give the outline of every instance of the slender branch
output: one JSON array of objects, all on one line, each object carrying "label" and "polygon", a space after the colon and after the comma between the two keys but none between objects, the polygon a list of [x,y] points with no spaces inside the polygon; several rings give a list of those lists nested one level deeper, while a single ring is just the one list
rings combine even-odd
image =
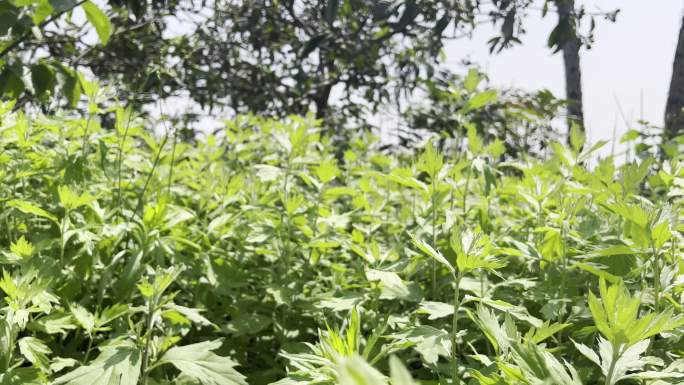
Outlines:
[{"label": "slender branch", "polygon": [[[86,2],[88,0],[81,0],[75,4],[71,7],[58,13],[53,15],[46,20],[40,23],[38,27],[42,29],[47,25],[56,20],[66,13],[71,11]],[[19,46],[23,42],[31,35],[31,30],[25,32],[16,40],[6,47],[0,51],[0,58],[5,56],[12,50]]]}]

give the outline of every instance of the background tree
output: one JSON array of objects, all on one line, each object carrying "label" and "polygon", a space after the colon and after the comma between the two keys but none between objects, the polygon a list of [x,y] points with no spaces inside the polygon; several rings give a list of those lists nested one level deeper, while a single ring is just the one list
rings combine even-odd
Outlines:
[{"label": "background tree", "polygon": [[445,148],[449,148],[459,152],[466,147],[469,128],[474,128],[477,133],[488,142],[498,141],[502,144],[506,156],[513,158],[526,154],[541,156],[546,152],[549,143],[562,139],[562,133],[554,127],[553,122],[563,106],[562,101],[556,98],[547,90],[531,93],[513,89],[499,90],[489,87],[485,83],[486,75],[472,68],[465,76],[458,76],[448,71],[441,71],[434,77],[423,82],[425,97],[411,103],[406,113],[407,127],[401,133],[407,145],[416,141],[415,136],[423,132],[436,132],[441,134]]},{"label": "background tree", "polygon": [[[65,105],[75,106],[80,99],[81,91],[78,70],[88,69],[99,78],[115,83],[126,98],[142,98],[146,97],[144,85],[150,85],[147,79],[152,67],[164,67],[169,44],[163,36],[168,17],[179,14],[183,7],[189,7],[194,2],[162,1],[109,0],[103,9],[90,1],[58,0],[43,0],[20,2],[0,0],[0,77],[3,81],[0,90],[0,97],[19,100],[16,108],[29,104],[36,105],[46,110]],[[85,18],[75,16],[75,11],[83,11]],[[89,39],[93,30],[98,40]]]},{"label": "background tree", "polygon": [[665,114],[665,128],[663,136],[663,141],[668,142],[684,133],[684,117],[682,109],[684,108],[684,19],[679,32],[678,42],[674,56],[672,73],[666,105]]},{"label": "background tree", "polygon": [[303,114],[310,110],[332,125],[363,116],[368,111],[373,112],[392,97],[409,94],[419,79],[433,75],[444,40],[458,29],[467,28],[472,20],[473,6],[471,2],[453,1],[373,1],[369,0],[289,1],[264,0],[258,6],[240,1],[218,0],[213,3],[211,17],[198,24],[196,32],[177,44],[178,55],[181,59],[174,68],[183,86],[190,90],[190,96],[202,105],[227,107],[235,112],[250,111],[267,115]]},{"label": "background tree", "polygon": [[561,49],[563,55],[565,84],[566,92],[568,129],[574,123],[583,129],[584,127],[584,118],[582,92],[580,58],[579,53],[582,43],[577,31],[578,27],[578,22],[581,17],[576,17],[575,0],[556,0],[555,2],[558,12],[558,24],[552,33],[549,40],[550,45],[555,45]]},{"label": "background tree", "polygon": [[[594,41],[594,31],[596,23],[596,18],[602,18],[614,23],[620,10],[588,12],[584,5],[577,6],[574,0],[545,0],[541,9],[544,18],[550,10],[555,10],[558,16],[558,21],[548,37],[548,45],[555,53],[562,52],[564,65],[565,93],[567,105],[567,114],[568,134],[572,125],[577,124],[582,130],[584,127],[584,116],[582,98],[580,51],[582,47],[590,49]],[[525,33],[524,24],[530,10],[536,10],[537,3],[532,0],[495,0],[496,10],[492,13],[500,24],[500,35],[490,39],[491,52],[500,51],[517,43],[521,43],[520,37]],[[588,21],[588,29],[584,32],[580,31],[584,21]]]},{"label": "background tree", "polygon": [[[15,109],[30,103],[46,110],[78,104],[81,93],[78,71],[88,70],[103,82],[115,84],[119,98],[140,109],[148,103],[174,95],[195,102],[208,111],[238,114],[248,112],[277,117],[314,111],[328,129],[335,127],[338,133],[347,125],[368,126],[368,117],[377,113],[381,107],[395,106],[400,120],[415,118],[401,115],[405,103],[413,96],[426,93],[425,85],[445,69],[439,59],[445,40],[466,35],[483,22],[500,22],[501,34],[490,40],[492,52],[520,42],[527,12],[535,6],[534,0],[496,0],[492,2],[455,0],[334,0],[324,1],[300,0],[247,2],[230,0],[197,1],[191,0],[154,1],[110,0],[100,8],[88,1],[37,0],[19,3],[7,0],[0,0],[0,19],[9,20],[0,31],[4,42],[0,47],[2,85],[0,92],[5,98],[20,99]],[[549,37],[549,46],[565,53],[570,116],[582,120],[579,46],[591,46],[594,14],[587,14],[583,7],[576,8],[569,0],[549,0],[544,3],[544,15],[550,9],[559,12],[559,22]],[[579,34],[580,19],[591,18],[591,28],[587,34]],[[197,117],[184,107],[178,121],[187,122]],[[72,15],[79,9],[86,11],[86,20]],[[440,126],[451,136],[458,127]],[[100,42],[88,40],[94,28]]]}]

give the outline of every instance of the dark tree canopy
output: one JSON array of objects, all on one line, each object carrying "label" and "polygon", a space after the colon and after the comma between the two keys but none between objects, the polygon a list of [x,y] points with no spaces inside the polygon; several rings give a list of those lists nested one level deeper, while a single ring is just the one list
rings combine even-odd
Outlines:
[{"label": "dark tree canopy", "polygon": [[[490,2],[479,0],[264,0],[254,1],[224,0],[109,0],[105,2],[66,0],[0,0],[0,81],[0,98],[20,100],[15,109],[30,104],[48,112],[56,108],[77,106],[82,97],[80,72],[91,72],[101,83],[114,85],[118,99],[140,110],[148,103],[171,96],[178,96],[197,103],[205,110],[230,114],[252,113],[275,117],[312,112],[326,123],[325,127],[338,133],[346,126],[368,126],[368,117],[389,106],[400,115],[413,95],[436,96],[429,84],[438,84],[440,77],[454,77],[442,63],[443,45],[449,39],[466,36],[483,23],[493,23],[500,28],[500,34],[489,41],[493,52],[521,42],[529,12],[538,10],[532,0],[497,0]],[[549,36],[549,46],[557,51],[569,44],[591,46],[595,16],[614,17],[607,13],[589,13],[582,7],[572,8],[569,17],[559,17],[558,23]],[[428,116],[442,115],[441,121],[450,121],[450,112],[454,107],[437,98]],[[460,127],[447,124],[438,124],[428,129],[453,137]],[[543,2],[543,12],[556,11],[561,0]],[[579,21],[590,18],[589,31],[580,34]],[[402,115],[405,124],[416,127],[416,115]],[[185,121],[196,118],[193,111],[183,111],[178,114]],[[500,126],[498,136],[505,137],[508,131]]]}]

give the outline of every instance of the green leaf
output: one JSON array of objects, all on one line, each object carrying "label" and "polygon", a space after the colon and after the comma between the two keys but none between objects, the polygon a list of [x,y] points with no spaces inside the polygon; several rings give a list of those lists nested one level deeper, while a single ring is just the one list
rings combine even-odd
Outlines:
[{"label": "green leaf", "polygon": [[46,344],[39,339],[32,337],[23,337],[18,342],[20,353],[30,362],[43,371],[48,371],[50,365],[50,361],[48,355],[52,352]]},{"label": "green leaf", "polygon": [[643,340],[655,335],[678,328],[684,324],[684,319],[680,317],[673,317],[671,309],[660,313],[654,313],[650,312],[640,313],[639,308],[641,303],[639,297],[632,297],[622,282],[609,286],[601,278],[600,283],[600,299],[590,291],[588,301],[589,308],[597,328],[603,336],[615,346],[624,345],[629,347]]},{"label": "green leaf", "polygon": [[405,346],[407,342],[421,355],[424,362],[430,365],[436,364],[440,356],[447,357],[450,355],[451,348],[450,335],[445,331],[431,326],[423,325],[417,326],[389,336],[388,337],[399,341]]},{"label": "green leaf", "polygon": [[15,254],[22,257],[28,257],[32,255],[34,249],[32,244],[26,240],[23,234],[16,242],[12,242],[10,246],[10,251]]},{"label": "green leaf", "polygon": [[478,135],[476,127],[471,124],[467,125],[468,129],[467,132],[469,150],[474,154],[480,154],[484,146],[482,139]]},{"label": "green leaf", "polygon": [[571,126],[570,133],[570,144],[572,148],[576,153],[580,151],[584,145],[586,140],[586,136],[584,130],[574,121]]},{"label": "green leaf", "polygon": [[422,314],[428,314],[428,319],[431,320],[442,318],[453,315],[453,305],[441,302],[427,301],[423,301],[420,305],[418,312]]},{"label": "green leaf", "polygon": [[141,360],[141,355],[139,350],[132,342],[126,341],[114,341],[104,347],[100,355],[87,366],[82,366],[56,379],[51,385],[136,385],[140,376]]},{"label": "green leaf", "polygon": [[334,159],[327,159],[320,162],[318,166],[314,169],[319,180],[324,184],[330,182],[338,176],[340,172]]},{"label": "green leaf", "polygon": [[73,330],[78,328],[78,324],[71,314],[53,313],[35,320],[28,324],[29,330],[42,332],[48,334],[59,334],[66,335],[69,330]]},{"label": "green leaf", "polygon": [[483,91],[476,94],[468,100],[466,105],[463,112],[468,112],[479,109],[491,103],[497,99],[497,92],[494,90],[489,90],[487,91]]},{"label": "green leaf", "polygon": [[479,303],[475,315],[471,311],[467,311],[469,316],[479,327],[494,348],[495,352],[498,353],[508,350],[511,341],[518,339],[518,334],[512,319],[507,315],[503,324],[500,324],[494,312]]},{"label": "green leaf", "polygon": [[576,370],[568,363],[563,364],[550,353],[538,345],[527,342],[528,343],[513,342],[511,345],[513,353],[513,361],[517,364],[523,375],[531,384],[577,385],[583,385]]},{"label": "green leaf", "polygon": [[570,324],[558,323],[551,324],[549,321],[545,321],[544,324],[538,327],[531,328],[524,338],[531,341],[536,344],[538,344],[542,342],[558,332],[570,326]]},{"label": "green leaf", "polygon": [[370,281],[380,281],[381,290],[380,299],[396,300],[397,299],[416,301],[420,300],[420,292],[415,288],[410,287],[401,279],[397,273],[372,269],[368,269],[366,272],[366,278]]},{"label": "green leaf", "polygon": [[29,202],[15,199],[8,202],[8,207],[13,207],[25,213],[34,215],[51,220],[52,221],[57,224],[59,224],[59,221],[57,217],[37,206]]},{"label": "green leaf", "polygon": [[402,186],[414,188],[426,192],[428,191],[428,187],[422,182],[412,176],[407,174],[403,169],[394,169],[390,174],[384,175],[387,180],[402,185]]},{"label": "green leaf", "polygon": [[213,323],[203,316],[201,314],[201,309],[191,308],[170,303],[164,306],[164,309],[166,309],[177,312],[186,318],[190,321],[200,326],[215,326]]},{"label": "green leaf", "polygon": [[448,261],[442,254],[434,249],[426,243],[416,238],[412,235],[410,235],[413,244],[421,251],[443,265],[448,268],[451,274],[454,275],[456,272],[455,268]]},{"label": "green leaf", "polygon": [[20,20],[19,15],[21,11],[10,3],[6,1],[4,2],[0,2],[0,36],[8,34],[9,29],[16,25]]},{"label": "green leaf", "polygon": [[74,317],[80,326],[84,329],[89,333],[92,333],[94,330],[96,321],[95,316],[83,307],[77,304],[71,304],[71,312]]},{"label": "green leaf", "polygon": [[621,137],[620,140],[620,144],[633,141],[639,138],[641,134],[640,135],[640,131],[633,129],[626,131]]},{"label": "green leaf", "polygon": [[49,0],[49,2],[56,12],[63,12],[68,10],[71,9],[77,5],[77,0]]},{"label": "green leaf", "polygon": [[0,72],[0,96],[4,96],[4,98],[11,99],[17,99],[22,94],[25,89],[25,85],[22,79],[20,71],[8,66]]},{"label": "green leaf", "polygon": [[60,67],[60,71],[63,77],[62,86],[62,93],[69,103],[72,108],[77,106],[81,96],[82,90],[79,78],[75,71],[63,65]]},{"label": "green leaf", "polygon": [[160,363],[170,363],[184,374],[199,381],[204,385],[247,385],[244,376],[234,369],[237,364],[229,358],[216,355],[212,351],[221,347],[221,340],[215,340],[213,341],[203,342],[169,349],[160,359]]},{"label": "green leaf", "polygon": [[127,314],[130,310],[129,304],[123,304],[117,303],[107,308],[101,312],[97,318],[95,323],[97,327],[101,327],[122,316]]},{"label": "green leaf", "polygon": [[109,19],[105,13],[96,5],[90,1],[86,1],[82,6],[86,14],[87,20],[93,25],[100,40],[103,45],[107,44],[112,33],[113,28]]},{"label": "green leaf", "polygon": [[378,370],[374,368],[362,358],[356,355],[345,358],[336,366],[337,378],[337,384],[342,385],[387,385],[387,378],[381,374]]},{"label": "green leaf", "polygon": [[74,192],[67,186],[58,186],[58,194],[61,206],[69,210],[72,210],[80,207],[89,204],[96,199],[86,192],[79,195]]},{"label": "green leaf", "polygon": [[480,233],[473,233],[470,229],[462,230],[455,227],[452,232],[450,243],[452,249],[456,255],[456,262],[459,272],[466,273],[480,269],[491,270],[495,270],[505,266],[505,263],[491,254],[491,243],[489,237]]},{"label": "green leaf", "polygon": [[443,157],[434,147],[431,141],[426,144],[423,152],[419,158],[417,166],[419,170],[426,172],[430,177],[431,179],[435,179],[444,165],[444,161]]},{"label": "green leaf", "polygon": [[43,377],[38,369],[32,368],[21,367],[17,368],[13,368],[5,373],[0,374],[0,385],[44,385],[45,383]]},{"label": "green leaf", "polygon": [[474,91],[482,80],[482,78],[477,70],[473,68],[470,68],[465,78],[463,84],[465,89],[470,92]]},{"label": "green leaf", "polygon": [[39,25],[42,22],[49,16],[53,13],[54,9],[51,4],[49,0],[40,0],[38,5],[35,10],[32,16],[32,20],[35,25]]},{"label": "green leaf", "polygon": [[665,374],[655,373],[638,373],[648,365],[662,365],[662,361],[655,357],[642,357],[648,348],[650,341],[647,339],[640,341],[627,348],[623,345],[616,346],[612,344],[607,340],[599,337],[599,352],[598,354],[585,345],[573,341],[576,348],[586,357],[595,364],[600,367],[602,373],[607,380],[606,384],[613,385],[624,379],[642,379],[679,378],[684,377],[684,373],[669,373]]},{"label": "green leaf", "polygon": [[418,385],[404,365],[396,356],[392,355],[389,361],[391,381],[392,385]]}]

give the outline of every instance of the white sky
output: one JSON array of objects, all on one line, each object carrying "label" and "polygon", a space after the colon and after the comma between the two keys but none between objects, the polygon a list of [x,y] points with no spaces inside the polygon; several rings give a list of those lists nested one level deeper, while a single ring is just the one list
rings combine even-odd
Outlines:
[{"label": "white sky", "polygon": [[[634,125],[641,116],[640,96],[643,92],[643,118],[653,124],[662,125],[665,105],[671,73],[671,68],[684,6],[683,0],[577,0],[587,6],[587,11],[622,9],[615,24],[598,19],[595,34],[595,43],[591,50],[581,51],[585,117],[590,139],[593,143],[601,139],[612,140],[616,118],[618,137],[628,129],[619,114],[618,99],[627,120]],[[522,44],[497,54],[489,55],[487,41],[496,31],[488,25],[482,25],[470,40],[462,39],[448,43],[446,49],[448,66],[458,73],[462,57],[467,57],[479,64],[488,75],[494,86],[515,87],[528,90],[549,89],[558,97],[564,97],[563,63],[561,54],[552,55],[552,51],[546,47],[546,40],[558,17],[550,12],[543,20],[540,11],[531,11],[526,26],[527,33]]]}]

